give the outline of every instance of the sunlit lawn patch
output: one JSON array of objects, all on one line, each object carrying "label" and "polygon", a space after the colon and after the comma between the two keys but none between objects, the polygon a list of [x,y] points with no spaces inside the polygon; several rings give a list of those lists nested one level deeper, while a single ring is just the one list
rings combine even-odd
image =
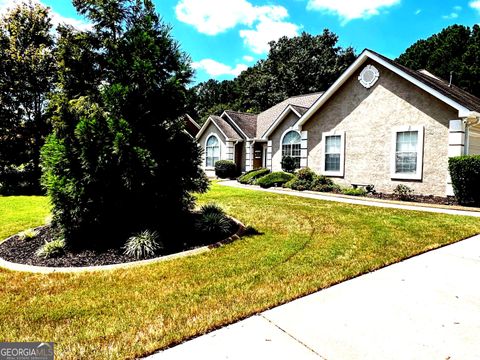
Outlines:
[{"label": "sunlit lawn patch", "polygon": [[[199,334],[344,280],[428,250],[480,233],[480,220],[473,218],[368,207],[320,201],[214,185],[209,193],[200,197],[200,203],[217,202],[231,215],[261,231],[262,235],[252,236],[202,255],[131,269],[96,273],[38,275],[0,271],[0,338],[4,341],[55,341],[58,358],[118,359],[141,356]],[[8,218],[0,217],[0,230],[5,236],[23,229],[20,225],[12,226],[15,216],[11,214]],[[45,205],[29,204],[41,224],[45,214],[38,210]],[[7,198],[0,198],[0,210],[4,202]],[[33,220],[26,227],[32,227]]]}]

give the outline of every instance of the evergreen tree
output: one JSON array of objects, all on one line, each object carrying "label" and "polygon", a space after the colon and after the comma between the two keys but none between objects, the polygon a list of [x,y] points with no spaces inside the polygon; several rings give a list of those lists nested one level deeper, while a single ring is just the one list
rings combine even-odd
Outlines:
[{"label": "evergreen tree", "polygon": [[6,194],[19,192],[28,193],[35,193],[40,191],[40,150],[50,129],[47,119],[46,110],[48,103],[48,96],[53,86],[55,73],[55,64],[53,55],[54,45],[51,20],[48,9],[38,4],[34,4],[30,1],[17,6],[7,13],[0,21],[0,192]]},{"label": "evergreen tree", "polygon": [[73,1],[77,9],[94,23],[94,30],[90,34],[64,29],[59,46],[60,81],[54,102],[54,130],[43,150],[44,182],[53,203],[54,222],[61,230],[69,243],[84,246],[88,239],[96,245],[112,240],[122,241],[133,232],[148,229],[161,230],[174,227],[194,204],[191,192],[204,192],[209,185],[200,167],[200,148],[183,130],[183,124],[178,119],[184,110],[186,87],[192,76],[190,61],[170,35],[170,28],[161,22],[150,0],[123,1],[103,0]]}]

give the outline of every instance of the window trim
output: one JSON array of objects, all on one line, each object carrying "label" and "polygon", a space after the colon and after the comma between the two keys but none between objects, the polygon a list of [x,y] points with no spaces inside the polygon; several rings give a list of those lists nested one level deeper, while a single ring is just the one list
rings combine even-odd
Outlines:
[{"label": "window trim", "polygon": [[[330,132],[322,132],[322,152],[321,171],[322,175],[326,176],[337,177],[344,177],[345,171],[345,131],[334,131]],[[332,136],[340,136],[340,171],[325,171],[326,149],[326,138]]]},{"label": "window trim", "polygon": [[[392,132],[391,143],[391,162],[390,167],[391,175],[391,179],[400,180],[422,180],[423,176],[423,163],[424,141],[424,126],[400,126],[394,128]],[[415,173],[396,173],[396,152],[397,134],[400,132],[414,132],[418,132],[417,151],[417,167]]]},{"label": "window trim", "polygon": [[286,135],[291,132],[295,132],[299,135],[300,139],[300,144],[299,142],[300,148],[300,155],[293,158],[297,158],[299,159],[298,164],[298,168],[296,169],[300,169],[301,167],[301,154],[302,138],[301,133],[295,129],[291,128],[288,128],[282,135],[280,141],[280,149],[281,161],[283,158],[283,141]]},{"label": "window trim", "polygon": [[205,140],[204,151],[205,149],[205,169],[210,170],[214,169],[215,167],[215,163],[214,166],[207,166],[207,145],[208,141],[212,136],[216,138],[218,142],[219,152],[219,156],[218,161],[222,160],[222,144],[218,135],[212,132],[213,133],[209,133]]}]

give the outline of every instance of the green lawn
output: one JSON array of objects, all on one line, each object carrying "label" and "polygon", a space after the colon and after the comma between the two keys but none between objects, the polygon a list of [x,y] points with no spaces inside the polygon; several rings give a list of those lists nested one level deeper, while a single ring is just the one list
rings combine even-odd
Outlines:
[{"label": "green lawn", "polygon": [[36,196],[19,196],[15,197],[0,197],[0,242],[7,237],[23,230],[44,224],[49,212],[50,207],[47,198]]},{"label": "green lawn", "polygon": [[[480,219],[473,218],[349,205],[225,187],[214,185],[209,193],[200,197],[200,203],[215,201],[222,205],[230,214],[262,231],[263,235],[249,237],[205,254],[137,268],[96,273],[37,275],[0,270],[0,340],[5,341],[55,341],[58,358],[114,359],[141,356],[246,317],[260,311],[422,252],[480,233]],[[20,207],[25,198],[0,198],[2,213],[0,220],[1,233],[15,232],[23,228],[44,221],[46,202],[39,200]],[[5,202],[16,203],[18,215],[3,216]],[[19,217],[30,220],[11,225]]]}]

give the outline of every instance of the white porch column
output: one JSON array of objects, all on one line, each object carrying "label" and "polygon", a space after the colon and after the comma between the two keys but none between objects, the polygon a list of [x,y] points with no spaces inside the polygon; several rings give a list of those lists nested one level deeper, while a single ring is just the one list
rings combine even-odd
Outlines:
[{"label": "white porch column", "polygon": [[251,141],[246,141],[246,158],[245,156],[246,167],[245,169],[247,172],[253,170],[253,156],[254,158],[253,151],[253,146]]},{"label": "white porch column", "polygon": [[308,165],[308,131],[301,131],[301,150],[300,167],[305,169]]},{"label": "white porch column", "polygon": [[234,147],[234,142],[230,141],[227,141],[226,144],[226,160],[232,161],[236,161],[234,159],[234,152],[235,154]]},{"label": "white porch column", "polygon": [[[463,120],[450,120],[449,125],[448,151],[448,158],[452,157],[461,156],[465,154],[465,125]],[[448,172],[446,192],[447,196],[452,196],[454,195],[451,178]]]},{"label": "white porch column", "polygon": [[266,168],[272,170],[272,149],[273,145],[272,140],[270,140],[267,142],[267,146],[266,163]]}]

